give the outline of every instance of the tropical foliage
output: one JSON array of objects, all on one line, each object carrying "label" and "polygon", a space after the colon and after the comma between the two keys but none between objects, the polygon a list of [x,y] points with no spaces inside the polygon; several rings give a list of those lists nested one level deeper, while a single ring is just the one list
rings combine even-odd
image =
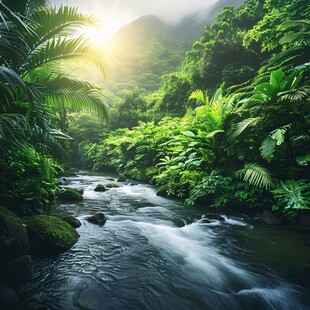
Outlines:
[{"label": "tropical foliage", "polygon": [[184,198],[188,204],[203,203],[216,206],[263,207],[291,214],[309,208],[309,156],[310,152],[309,129],[309,39],[309,25],[306,16],[309,9],[304,1],[289,1],[283,2],[248,0],[240,8],[226,7],[216,18],[213,25],[206,27],[203,35],[187,54],[180,71],[163,75],[161,87],[152,94],[145,96],[137,90],[120,114],[125,112],[127,122],[119,121],[120,129],[105,132],[100,142],[84,143],[80,153],[84,163],[95,169],[115,169],[135,179],[147,180],[156,184],[168,194]]},{"label": "tropical foliage", "polygon": [[55,175],[56,159],[60,160],[64,155],[66,143],[70,138],[66,135],[68,119],[67,114],[69,110],[81,110],[92,111],[105,118],[107,117],[107,108],[103,97],[99,89],[89,83],[64,75],[62,69],[69,63],[94,64],[103,75],[104,71],[101,59],[101,51],[92,46],[86,38],[76,36],[80,28],[86,26],[96,26],[96,19],[78,13],[77,9],[68,7],[48,8],[45,1],[27,0],[23,1],[0,1],[0,8],[0,62],[0,90],[1,94],[0,117],[0,144],[1,148],[0,163],[1,176],[0,185],[1,190],[0,195],[2,201],[10,205],[16,205],[16,200],[20,203],[37,208],[46,203],[48,196],[41,193],[49,191],[56,186],[54,175]]}]

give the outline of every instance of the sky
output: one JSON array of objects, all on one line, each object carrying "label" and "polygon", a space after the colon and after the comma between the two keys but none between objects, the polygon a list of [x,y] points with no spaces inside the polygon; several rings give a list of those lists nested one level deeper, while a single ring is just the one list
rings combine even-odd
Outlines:
[{"label": "sky", "polygon": [[122,26],[142,16],[151,14],[156,16],[168,23],[174,24],[179,22],[186,16],[207,8],[218,0],[48,0],[53,5],[59,6],[62,5],[77,6],[82,13],[93,15],[102,20],[102,28],[99,30],[92,30],[87,31],[87,35],[98,45],[105,45],[116,31]]},{"label": "sky", "polygon": [[176,23],[181,20],[184,16],[195,13],[201,9],[204,9],[216,2],[216,0],[50,0],[50,2],[58,5],[61,3],[73,6],[78,6],[82,12],[89,14],[95,15],[101,18],[114,16],[123,21],[123,23],[127,23],[141,16],[145,15],[152,14],[170,23]]}]

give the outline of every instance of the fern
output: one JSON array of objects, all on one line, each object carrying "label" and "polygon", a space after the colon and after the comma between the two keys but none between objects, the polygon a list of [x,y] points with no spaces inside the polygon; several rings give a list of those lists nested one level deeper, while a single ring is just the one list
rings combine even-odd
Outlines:
[{"label": "fern", "polygon": [[274,179],[267,169],[263,167],[257,163],[246,163],[243,169],[237,171],[236,174],[238,177],[242,177],[244,181],[248,182],[249,184],[259,188],[264,188],[268,190],[275,187],[275,181]]}]

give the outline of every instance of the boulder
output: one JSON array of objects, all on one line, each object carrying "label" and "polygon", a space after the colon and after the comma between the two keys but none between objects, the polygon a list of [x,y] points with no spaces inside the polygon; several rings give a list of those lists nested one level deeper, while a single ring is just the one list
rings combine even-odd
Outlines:
[{"label": "boulder", "polygon": [[125,176],[123,175],[122,175],[118,177],[117,182],[125,182],[127,180]]},{"label": "boulder", "polygon": [[94,191],[99,192],[105,192],[107,189],[104,185],[100,184],[98,184],[94,190]]},{"label": "boulder", "polygon": [[213,220],[224,221],[225,221],[224,216],[223,218],[220,214],[214,213],[209,213],[204,215],[203,214],[202,219],[207,219],[211,221]]},{"label": "boulder", "polygon": [[66,251],[69,249],[77,242],[79,235],[72,226],[62,219],[58,217],[54,216],[46,215],[34,215],[24,220],[27,225],[27,230],[31,240],[32,240],[31,248],[31,252],[38,255],[42,255]]},{"label": "boulder", "polygon": [[306,226],[310,226],[310,214],[301,214],[299,218],[299,220],[300,224]]},{"label": "boulder", "polygon": [[19,309],[19,299],[17,293],[10,287],[6,285],[4,286],[0,286],[0,303],[1,309],[6,310],[12,310]]},{"label": "boulder", "polygon": [[81,226],[81,222],[78,219],[71,215],[67,215],[69,216],[64,216],[63,219],[65,221],[69,224],[74,228],[77,228]]},{"label": "boulder", "polygon": [[281,219],[276,216],[275,214],[270,211],[266,210],[265,210],[262,212],[261,219],[264,223],[272,225],[275,224],[279,224],[281,223]]},{"label": "boulder", "polygon": [[167,185],[164,185],[160,187],[156,193],[157,196],[166,197],[168,197],[168,193],[167,189],[168,189]]},{"label": "boulder", "polygon": [[81,201],[83,200],[83,196],[77,191],[72,189],[67,189],[63,191],[59,194],[59,200],[69,202]]},{"label": "boulder", "polygon": [[102,213],[98,213],[88,218],[87,221],[89,221],[91,223],[99,225],[104,225],[107,219],[106,218],[104,214]]},{"label": "boulder", "polygon": [[108,189],[114,188],[118,188],[121,186],[115,183],[109,183],[105,185],[105,188]]},{"label": "boulder", "polygon": [[29,283],[32,277],[32,268],[33,264],[32,259],[30,255],[22,255],[9,263],[6,268],[6,280],[12,287],[18,291],[23,287]]},{"label": "boulder", "polygon": [[6,209],[7,208],[0,207],[0,260],[1,264],[9,261],[23,253],[29,245],[29,240],[26,229],[21,220],[21,219],[12,212]]}]

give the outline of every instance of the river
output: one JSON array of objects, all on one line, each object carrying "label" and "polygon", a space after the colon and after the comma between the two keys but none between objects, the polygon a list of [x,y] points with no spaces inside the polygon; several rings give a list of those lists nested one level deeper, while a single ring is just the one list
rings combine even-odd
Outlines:
[{"label": "river", "polygon": [[[92,191],[97,184],[111,183],[111,177],[83,172],[77,176],[68,178],[70,188],[84,188],[84,202],[59,204],[56,211],[60,214],[71,214],[78,217],[83,225],[77,229],[81,237],[71,250],[51,257],[34,259],[34,275],[32,281],[24,290],[22,296],[24,309],[86,310],[133,309],[247,309],[310,309],[310,248],[309,231],[295,227],[268,226],[254,221],[246,221],[242,216],[234,215],[224,216],[225,221],[215,221],[208,224],[200,220],[205,211],[201,208],[187,207],[180,201],[156,196],[154,187],[146,184],[131,184],[117,183],[122,186],[103,192]],[[103,211],[108,219],[104,226],[97,226],[86,221],[87,216]]]}]

